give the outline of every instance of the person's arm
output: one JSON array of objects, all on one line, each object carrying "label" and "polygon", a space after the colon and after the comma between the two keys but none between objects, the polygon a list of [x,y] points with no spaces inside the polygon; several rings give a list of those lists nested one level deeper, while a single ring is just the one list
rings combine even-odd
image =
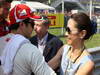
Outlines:
[{"label": "person's arm", "polygon": [[32,59],[27,59],[30,61],[29,64],[31,63],[30,67],[31,67],[32,72],[36,75],[56,75],[56,73],[52,70],[51,66],[50,68],[49,66],[45,61],[44,57],[43,56],[40,52],[36,47],[35,47],[31,49],[35,51],[31,53],[30,58]]},{"label": "person's arm", "polygon": [[93,72],[94,66],[94,62],[90,60],[87,62],[87,63],[81,66],[75,75],[94,75],[92,74]]},{"label": "person's arm", "polygon": [[51,68],[55,70],[60,64],[63,51],[63,47],[61,47],[57,53],[48,63],[48,64]]}]

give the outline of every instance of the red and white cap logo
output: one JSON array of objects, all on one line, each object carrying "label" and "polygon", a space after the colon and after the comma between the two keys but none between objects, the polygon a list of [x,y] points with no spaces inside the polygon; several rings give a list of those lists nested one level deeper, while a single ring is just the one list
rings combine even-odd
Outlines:
[{"label": "red and white cap logo", "polygon": [[40,16],[36,16],[32,14],[31,10],[27,5],[23,4],[19,4],[17,5],[13,8],[11,10],[9,16],[10,21],[11,25],[19,22],[27,18],[36,19],[40,18]]}]

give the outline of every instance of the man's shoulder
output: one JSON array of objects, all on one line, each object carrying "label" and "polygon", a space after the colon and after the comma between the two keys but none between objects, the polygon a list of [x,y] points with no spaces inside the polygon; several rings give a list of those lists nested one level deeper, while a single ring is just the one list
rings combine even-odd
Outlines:
[{"label": "man's shoulder", "polygon": [[59,39],[56,35],[49,33],[48,34],[48,40],[51,40],[55,38]]},{"label": "man's shoulder", "polygon": [[36,46],[30,43],[25,43],[21,46],[24,48],[38,48]]},{"label": "man's shoulder", "polygon": [[35,35],[33,36],[29,39],[31,42],[32,43],[37,41],[37,36]]},{"label": "man's shoulder", "polygon": [[56,44],[60,44],[63,45],[63,42],[59,39],[60,38],[52,34],[49,34],[52,36],[51,39],[49,35],[48,38],[49,39],[48,43],[52,43],[51,42]]},{"label": "man's shoulder", "polygon": [[36,46],[30,43],[25,43],[20,47],[20,51],[25,53],[27,53],[25,54],[30,53],[30,54],[36,51],[37,50],[38,50]]},{"label": "man's shoulder", "polygon": [[36,45],[37,43],[37,36],[35,35],[33,36],[29,39],[31,43]]},{"label": "man's shoulder", "polygon": [[30,40],[37,39],[37,36],[35,35],[31,37]]},{"label": "man's shoulder", "polygon": [[4,36],[0,37],[1,39],[10,38],[14,35],[13,33],[9,33]]},{"label": "man's shoulder", "polygon": [[49,33],[48,32],[48,36],[56,37],[56,35]]},{"label": "man's shoulder", "polygon": [[59,37],[53,34],[50,34],[49,32],[49,36],[52,36],[52,39],[60,40],[61,41]]},{"label": "man's shoulder", "polygon": [[6,42],[7,37],[8,39],[8,33],[7,35],[0,37],[0,41],[3,41],[1,42],[5,41]]}]

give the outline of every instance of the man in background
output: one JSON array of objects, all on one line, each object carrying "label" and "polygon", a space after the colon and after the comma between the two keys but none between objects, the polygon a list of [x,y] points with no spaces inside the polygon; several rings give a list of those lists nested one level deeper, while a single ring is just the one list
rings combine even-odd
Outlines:
[{"label": "man in background", "polygon": [[[59,49],[63,44],[63,43],[58,37],[54,35],[49,33],[48,31],[50,23],[49,18],[48,20],[47,16],[43,15],[41,15],[41,19],[38,19],[35,21],[34,30],[36,33],[37,34],[30,39],[30,40],[32,44],[38,47],[38,48],[45,58],[46,62],[48,62],[55,56]],[[56,73],[58,70],[58,68],[55,68]]]}]

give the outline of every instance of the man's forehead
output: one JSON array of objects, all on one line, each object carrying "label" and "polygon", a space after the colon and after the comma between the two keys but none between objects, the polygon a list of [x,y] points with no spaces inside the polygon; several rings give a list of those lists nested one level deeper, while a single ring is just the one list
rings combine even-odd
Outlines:
[{"label": "man's forehead", "polygon": [[43,25],[43,21],[34,21],[36,25],[38,25],[42,26]]},{"label": "man's forehead", "polygon": [[40,24],[43,22],[39,21],[33,21],[37,24],[37,23]]}]

